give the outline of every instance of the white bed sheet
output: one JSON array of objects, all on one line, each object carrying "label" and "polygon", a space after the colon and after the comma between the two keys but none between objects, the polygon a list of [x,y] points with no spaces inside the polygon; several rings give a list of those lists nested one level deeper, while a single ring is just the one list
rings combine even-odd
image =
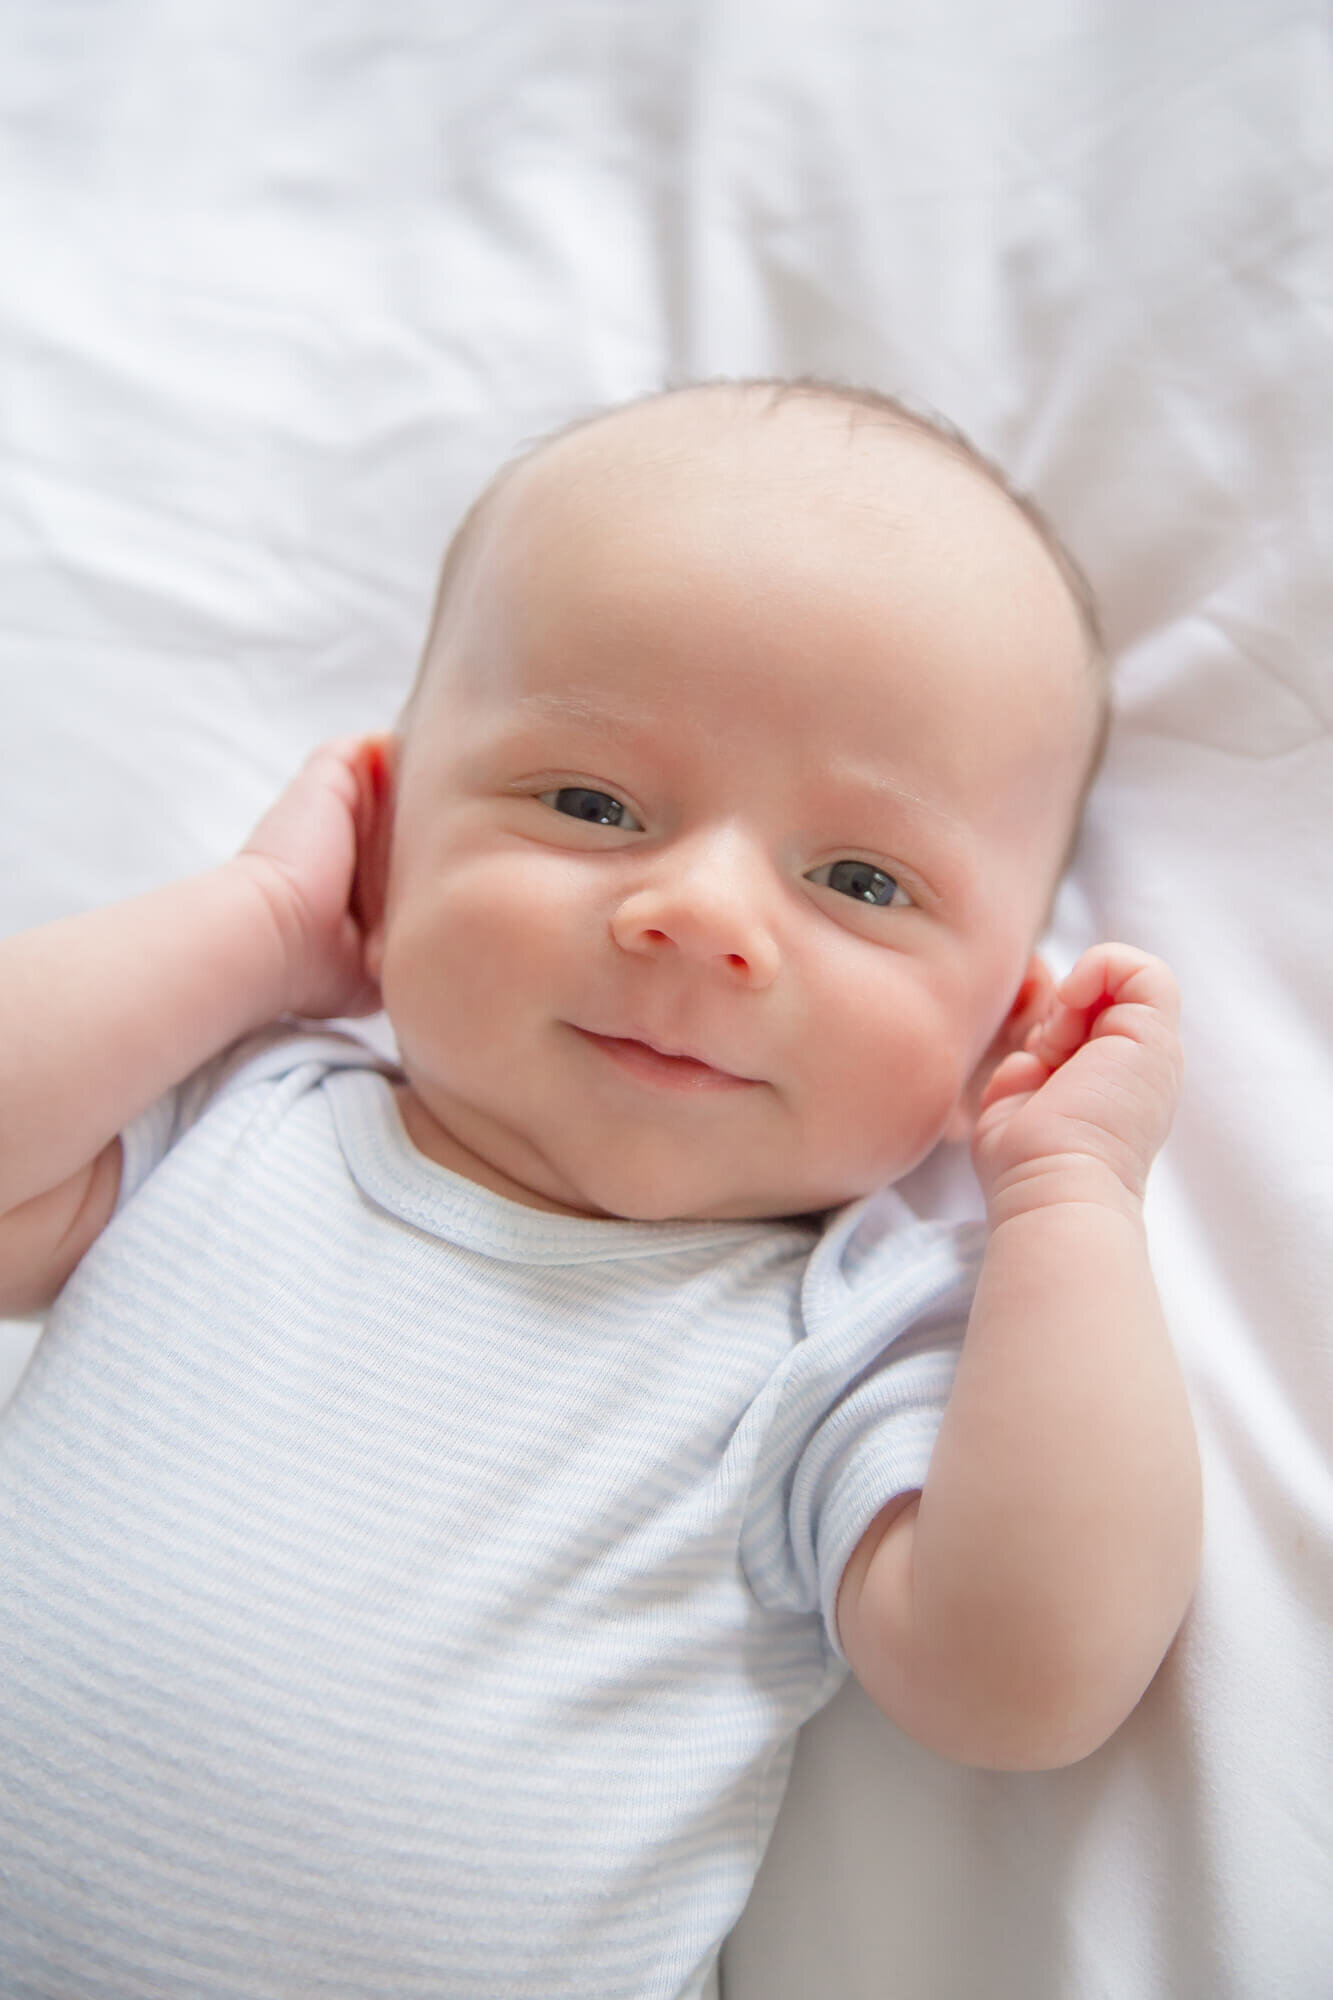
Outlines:
[{"label": "white bed sheet", "polygon": [[[410,673],[443,540],[477,485],[513,445],[570,415],[686,375],[814,370],[910,393],[950,413],[1039,495],[1094,575],[1118,657],[1119,723],[1051,943],[1062,961],[1094,935],[1128,935],[1174,962],[1184,988],[1189,1077],[1178,1126],[1152,1188],[1153,1253],[1199,1416],[1209,1507],[1203,1578],[1185,1636],[1136,1716],[1098,1756],[1052,1777],[961,1772],[902,1741],[852,1688],[808,1729],[765,1872],[723,1963],[726,2000],[1002,1999],[1313,2000],[1333,1992],[1329,1699],[1333,1214],[1333,980],[1329,953],[1333,592],[1333,26],[1314,0],[1025,0],[910,6],[895,0],[346,0],[318,9],[283,0],[171,9],[143,0],[13,0],[0,16],[0,564],[0,929],[142,888],[226,853],[313,739],[387,721]],[[9,1330],[12,1373],[32,1336]]]}]

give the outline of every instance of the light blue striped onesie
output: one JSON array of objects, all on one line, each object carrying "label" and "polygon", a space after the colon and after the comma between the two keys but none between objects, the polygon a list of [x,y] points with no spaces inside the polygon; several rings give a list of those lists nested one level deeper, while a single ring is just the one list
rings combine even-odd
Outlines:
[{"label": "light blue striped onesie", "polygon": [[779,1806],[795,1731],[843,1678],[831,1610],[845,1560],[879,1507],[924,1479],[981,1245],[975,1228],[919,1223],[892,1192],[843,1210],[822,1233],[803,1223],[638,1223],[563,1217],[515,1205],[423,1159],[405,1138],[385,1066],[351,1040],[325,1035],[272,1039],[197,1078],[130,1130],[119,1213],[66,1287],[0,1435],[0,1993],[13,2000],[667,2000],[696,1993],[747,1892]]}]

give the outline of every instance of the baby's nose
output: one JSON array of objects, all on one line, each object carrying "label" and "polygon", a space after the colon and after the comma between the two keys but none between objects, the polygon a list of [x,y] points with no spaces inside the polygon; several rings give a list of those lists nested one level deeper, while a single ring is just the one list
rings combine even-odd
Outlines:
[{"label": "baby's nose", "polygon": [[673,863],[666,859],[625,896],[612,917],[611,930],[616,943],[627,952],[651,956],[679,955],[754,989],[770,985],[780,965],[777,942],[765,911],[761,869],[734,849],[734,843],[716,842]]}]

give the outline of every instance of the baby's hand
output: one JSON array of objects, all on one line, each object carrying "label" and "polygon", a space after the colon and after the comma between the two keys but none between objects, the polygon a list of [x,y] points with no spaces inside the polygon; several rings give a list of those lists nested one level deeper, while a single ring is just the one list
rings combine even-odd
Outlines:
[{"label": "baby's hand", "polygon": [[238,858],[260,885],[274,917],[285,958],[284,1011],[318,1018],[369,1013],[380,1005],[378,990],[365,968],[363,919],[358,893],[358,867],[377,832],[386,787],[383,738],[343,738],[320,745],[255,828]]},{"label": "baby's hand", "polygon": [[1001,1061],[985,1089],[973,1138],[973,1160],[990,1208],[1075,1197],[1110,1173],[1135,1203],[1141,1199],[1148,1171],[1168,1132],[1180,1086],[1179,995],[1173,975],[1162,961],[1124,945],[1106,943],[1086,952],[1052,995],[1048,1009],[1028,1035],[1024,1048]]}]

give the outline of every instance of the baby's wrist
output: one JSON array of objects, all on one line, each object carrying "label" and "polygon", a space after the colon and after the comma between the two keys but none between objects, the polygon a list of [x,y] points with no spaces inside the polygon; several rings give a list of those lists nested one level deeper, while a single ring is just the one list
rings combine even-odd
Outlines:
[{"label": "baby's wrist", "polygon": [[255,949],[253,957],[256,1025],[261,1025],[289,1012],[299,1011],[306,956],[303,919],[298,896],[284,868],[266,856],[246,851],[221,864],[219,873],[229,878],[253,911],[252,927]]},{"label": "baby's wrist", "polygon": [[1042,1211],[1099,1208],[1137,1222],[1143,1217],[1143,1180],[1129,1177],[1109,1162],[1090,1155],[1073,1153],[1034,1159],[1008,1169],[984,1190],[988,1225],[992,1231],[1005,1222]]}]

